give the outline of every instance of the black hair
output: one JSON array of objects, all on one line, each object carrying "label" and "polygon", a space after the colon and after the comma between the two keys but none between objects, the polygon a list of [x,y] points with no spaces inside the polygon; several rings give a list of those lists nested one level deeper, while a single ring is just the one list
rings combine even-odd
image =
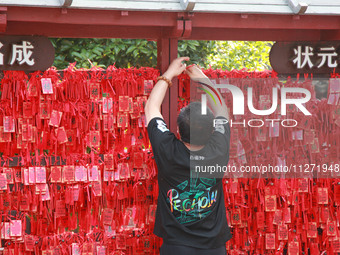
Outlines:
[{"label": "black hair", "polygon": [[203,115],[201,112],[201,102],[192,102],[184,108],[182,108],[177,119],[177,124],[179,129],[179,133],[182,141],[190,144],[197,145],[205,145],[210,137],[213,131],[213,124],[214,116],[208,106],[207,109],[207,114]]}]

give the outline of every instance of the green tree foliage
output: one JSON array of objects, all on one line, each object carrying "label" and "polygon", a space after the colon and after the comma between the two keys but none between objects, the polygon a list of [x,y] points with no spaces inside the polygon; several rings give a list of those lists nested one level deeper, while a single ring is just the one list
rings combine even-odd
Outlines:
[{"label": "green tree foliage", "polygon": [[244,68],[252,70],[260,70],[271,69],[269,62],[269,53],[272,46],[274,42],[252,41],[217,41],[215,44],[214,50],[209,54],[208,58],[208,62],[213,68],[217,68],[230,70],[235,69],[242,69]]},{"label": "green tree foliage", "polygon": [[[54,65],[59,69],[65,69],[70,63],[77,62],[77,68],[89,68],[93,65],[105,68],[106,67],[113,64],[117,67],[125,68],[134,66],[137,67],[145,66],[156,67],[157,63],[157,42],[140,39],[93,39],[55,38],[51,38],[52,43],[56,49]],[[271,42],[241,42],[219,41],[205,41],[184,40],[179,41],[178,52],[179,56],[190,56],[192,63],[196,63],[205,68],[209,67],[225,69],[239,69],[243,68],[254,69],[264,69],[269,68],[268,54],[271,46]]]},{"label": "green tree foliage", "polygon": [[83,39],[60,38],[56,39],[51,39],[56,51],[55,54],[56,55],[54,65],[59,69],[63,69],[67,67],[70,62],[77,62],[77,68],[90,68],[92,64],[96,66],[105,67],[115,64],[118,67],[143,66],[153,66],[157,61],[157,47],[156,42],[144,40],[107,39]]}]

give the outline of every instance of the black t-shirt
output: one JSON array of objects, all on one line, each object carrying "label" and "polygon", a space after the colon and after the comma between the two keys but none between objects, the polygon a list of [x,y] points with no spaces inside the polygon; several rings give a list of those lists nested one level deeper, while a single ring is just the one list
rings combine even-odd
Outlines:
[{"label": "black t-shirt", "polygon": [[216,128],[205,147],[198,151],[190,151],[173,133],[169,131],[166,124],[162,118],[156,117],[151,120],[148,125],[148,133],[158,169],[158,175],[159,193],[154,230],[154,234],[162,238],[164,242],[169,244],[189,246],[205,249],[216,248],[225,245],[225,242],[231,239],[232,235],[226,219],[222,181],[222,178],[204,178],[191,171],[193,160],[205,159],[226,166],[229,158],[230,128],[228,123]]}]

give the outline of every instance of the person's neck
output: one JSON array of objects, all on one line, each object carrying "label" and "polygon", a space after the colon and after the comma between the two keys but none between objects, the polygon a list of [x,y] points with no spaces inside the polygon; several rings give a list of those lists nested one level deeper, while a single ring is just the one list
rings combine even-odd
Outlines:
[{"label": "person's neck", "polygon": [[203,148],[205,146],[203,145],[194,145],[184,142],[183,142],[186,147],[191,151],[197,151]]}]

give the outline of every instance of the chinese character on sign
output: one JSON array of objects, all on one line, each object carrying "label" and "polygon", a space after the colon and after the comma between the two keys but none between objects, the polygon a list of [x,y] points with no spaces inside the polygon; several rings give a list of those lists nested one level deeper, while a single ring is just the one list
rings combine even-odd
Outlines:
[{"label": "chinese character on sign", "polygon": [[298,46],[297,49],[294,49],[294,53],[296,57],[293,61],[294,64],[296,64],[298,69],[302,69],[307,63],[310,69],[311,68],[313,67],[313,64],[310,58],[310,57],[314,55],[313,52],[313,48],[309,46],[304,46],[304,53],[302,50],[302,46]]},{"label": "chinese character on sign", "polygon": [[335,52],[335,48],[333,47],[323,47],[321,48],[320,49],[320,53],[316,54],[320,57],[322,57],[322,59],[320,63],[317,67],[319,68],[323,66],[326,62],[326,58],[327,60],[327,66],[330,68],[336,68],[337,66],[337,62],[335,58],[333,61],[333,57],[337,57],[339,55]]},{"label": "chinese character on sign", "polygon": [[34,59],[31,59],[31,57],[33,53],[34,46],[29,42],[28,41],[24,41],[23,40],[22,45],[17,44],[13,44],[12,47],[12,54],[11,59],[9,64],[12,65],[16,62],[18,62],[19,65],[25,64],[25,63],[30,66],[33,66],[35,63]]},{"label": "chinese character on sign", "polygon": [[42,86],[43,94],[53,94],[53,88],[51,78],[42,78],[41,81]]}]

